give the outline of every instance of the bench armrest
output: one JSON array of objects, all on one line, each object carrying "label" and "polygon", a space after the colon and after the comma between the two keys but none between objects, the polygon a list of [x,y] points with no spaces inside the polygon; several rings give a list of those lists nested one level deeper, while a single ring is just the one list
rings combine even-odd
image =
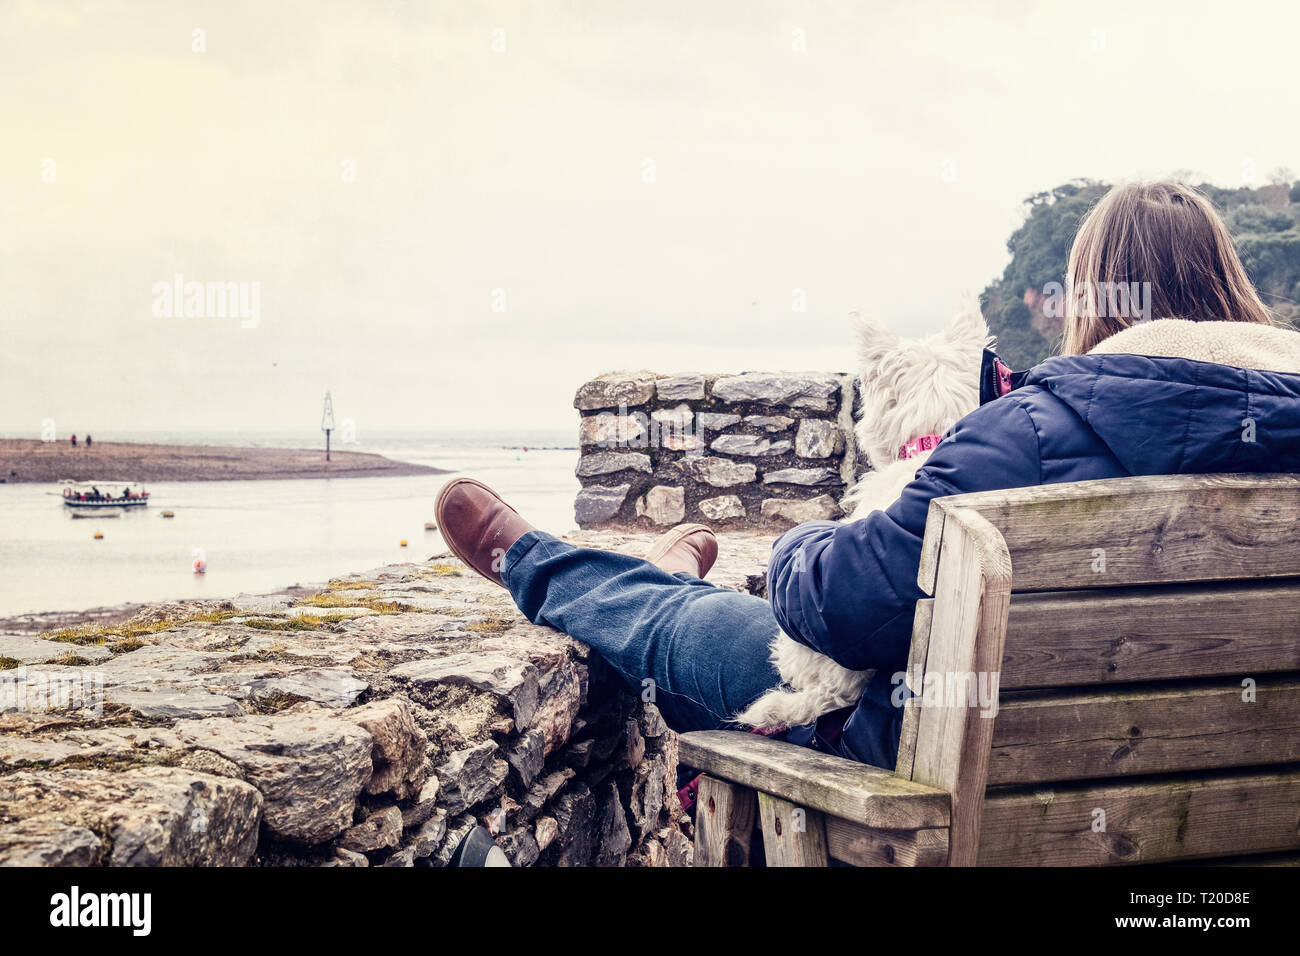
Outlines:
[{"label": "bench armrest", "polygon": [[950,826],[950,798],[948,792],[899,778],[888,771],[747,732],[716,730],[691,732],[678,736],[680,763],[714,777],[777,796],[786,801],[874,828],[899,831]]}]

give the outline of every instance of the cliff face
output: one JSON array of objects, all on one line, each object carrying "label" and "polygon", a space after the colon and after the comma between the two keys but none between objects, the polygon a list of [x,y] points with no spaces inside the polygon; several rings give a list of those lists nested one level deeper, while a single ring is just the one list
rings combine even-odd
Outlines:
[{"label": "cliff face", "polygon": [[[294,593],[152,608],[123,625],[72,628],[40,635],[0,634],[0,843],[0,864],[87,865],[442,865],[464,832],[477,821],[488,827],[516,865],[682,865],[689,862],[691,828],[676,800],[676,742],[652,703],[622,687],[598,658],[563,634],[525,622],[505,594],[447,555],[425,563],[390,566]],[[757,579],[771,543],[766,537],[731,536],[724,543],[724,561],[710,577],[735,588]],[[582,543],[643,554],[650,536],[597,534],[575,536]]]},{"label": "cliff face", "polygon": [[576,520],[582,528],[657,528],[692,520],[720,528],[784,528],[803,521],[840,517],[839,501],[859,470],[851,423],[856,393],[853,376],[836,373],[751,373],[727,376],[695,374],[663,376],[650,372],[620,372],[603,375],[579,388],[574,403],[580,413],[579,438],[582,454],[576,470],[583,487],[575,503]]}]

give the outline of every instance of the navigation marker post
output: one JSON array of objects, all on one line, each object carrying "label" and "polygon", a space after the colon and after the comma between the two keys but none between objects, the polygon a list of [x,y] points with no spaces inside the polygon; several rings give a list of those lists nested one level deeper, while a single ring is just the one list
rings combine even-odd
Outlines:
[{"label": "navigation marker post", "polygon": [[325,396],[322,420],[322,430],[324,431],[326,440],[326,462],[330,461],[330,433],[335,428],[333,414],[331,393],[327,391]]}]

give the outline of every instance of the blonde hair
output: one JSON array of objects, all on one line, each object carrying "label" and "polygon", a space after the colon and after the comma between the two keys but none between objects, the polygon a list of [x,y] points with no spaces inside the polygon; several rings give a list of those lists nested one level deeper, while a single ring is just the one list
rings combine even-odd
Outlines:
[{"label": "blonde hair", "polygon": [[[1118,185],[1107,192],[1085,218],[1073,242],[1068,265],[1063,355],[1085,354],[1104,339],[1144,318],[1176,318],[1197,321],[1238,321],[1273,325],[1273,319],[1250,281],[1233,246],[1227,227],[1208,199],[1190,187],[1172,182]],[[1141,289],[1148,311],[1139,317],[1124,308],[1118,316],[1097,308],[1099,291],[1119,288],[1124,294]]]}]

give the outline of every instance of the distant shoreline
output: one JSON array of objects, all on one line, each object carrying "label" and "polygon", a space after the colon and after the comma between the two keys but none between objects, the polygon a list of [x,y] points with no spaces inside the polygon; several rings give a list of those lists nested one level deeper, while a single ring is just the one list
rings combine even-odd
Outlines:
[{"label": "distant shoreline", "polygon": [[67,440],[51,442],[29,439],[0,439],[0,483],[57,482],[66,479],[76,480],[149,482],[154,481],[266,480],[330,478],[392,477],[449,473],[447,469],[396,461],[374,453],[332,450],[330,462],[325,461],[324,449],[290,449],[200,445],[196,446],[122,442],[94,442],[90,449],[81,442],[74,448]]}]

